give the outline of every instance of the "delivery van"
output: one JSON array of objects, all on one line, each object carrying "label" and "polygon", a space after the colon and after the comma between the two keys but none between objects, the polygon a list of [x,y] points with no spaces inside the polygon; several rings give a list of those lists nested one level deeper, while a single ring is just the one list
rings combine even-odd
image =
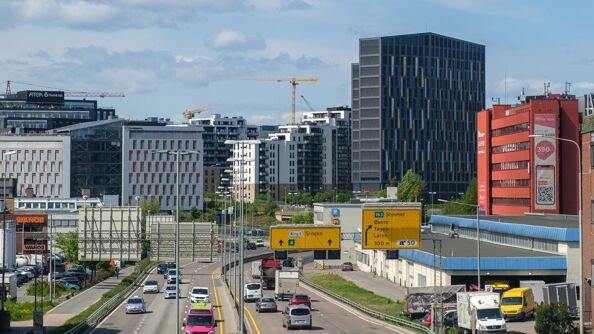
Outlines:
[{"label": "delivery van", "polygon": [[519,319],[523,320],[534,316],[536,307],[533,292],[531,288],[514,288],[504,292],[501,301],[501,309],[503,316],[507,319]]}]

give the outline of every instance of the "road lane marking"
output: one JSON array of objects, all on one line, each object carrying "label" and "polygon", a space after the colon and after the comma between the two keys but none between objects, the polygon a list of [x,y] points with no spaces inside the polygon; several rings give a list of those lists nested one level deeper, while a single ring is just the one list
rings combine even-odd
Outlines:
[{"label": "road lane marking", "polygon": [[[211,274],[211,276],[213,287],[215,297],[215,301],[217,305],[217,311],[219,320],[223,320],[221,314],[221,306],[219,302],[218,294],[214,277],[216,270]],[[219,322],[220,326],[220,333],[224,333],[224,331],[223,322],[221,321]]]}]

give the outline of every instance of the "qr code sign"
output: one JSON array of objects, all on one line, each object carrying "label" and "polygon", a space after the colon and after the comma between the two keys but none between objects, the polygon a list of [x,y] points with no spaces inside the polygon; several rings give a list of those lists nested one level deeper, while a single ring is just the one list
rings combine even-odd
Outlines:
[{"label": "qr code sign", "polygon": [[537,187],[537,203],[542,204],[554,204],[555,202],[553,190],[552,186],[548,187]]}]

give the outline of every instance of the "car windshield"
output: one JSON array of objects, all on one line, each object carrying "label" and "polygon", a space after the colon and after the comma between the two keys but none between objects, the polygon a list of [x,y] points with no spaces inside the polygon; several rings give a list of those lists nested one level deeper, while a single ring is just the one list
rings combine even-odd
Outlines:
[{"label": "car windshield", "polygon": [[477,318],[480,319],[493,319],[502,318],[499,308],[493,308],[489,309],[478,309],[477,312]]},{"label": "car windshield", "polygon": [[149,281],[146,281],[145,286],[154,286],[158,285],[158,282],[153,280]]},{"label": "car windshield", "polygon": [[176,275],[176,270],[169,270],[168,273],[170,275]]},{"label": "car windshield", "polygon": [[206,289],[201,288],[197,288],[192,290],[192,294],[195,294],[204,295],[208,294],[208,290]]},{"label": "car windshield", "polygon": [[175,291],[175,286],[167,286],[166,289],[167,290]]},{"label": "car windshield", "polygon": [[308,297],[307,295],[297,294],[296,296],[295,294],[295,299],[307,299]]},{"label": "car windshield", "polygon": [[310,314],[310,310],[306,308],[296,308],[291,310],[291,315],[298,316],[303,316],[308,315]]},{"label": "car windshield", "polygon": [[520,297],[504,297],[502,300],[501,304],[504,305],[521,305],[522,303],[522,298]]},{"label": "car windshield", "polygon": [[142,303],[142,299],[136,298],[132,298],[128,300],[128,304],[140,304]]},{"label": "car windshield", "polygon": [[352,264],[353,263],[347,262],[345,262],[344,265],[351,266]]},{"label": "car windshield", "polygon": [[191,315],[193,316],[188,316],[187,321],[187,325],[190,326],[211,326],[212,324],[212,316],[208,315]]},{"label": "car windshield", "polygon": [[264,302],[274,302],[274,299],[272,298],[261,298],[261,300],[259,301]]},{"label": "car windshield", "polygon": [[252,290],[257,290],[261,288],[261,285],[257,283],[253,283],[255,284],[249,284],[247,285],[247,289]]}]

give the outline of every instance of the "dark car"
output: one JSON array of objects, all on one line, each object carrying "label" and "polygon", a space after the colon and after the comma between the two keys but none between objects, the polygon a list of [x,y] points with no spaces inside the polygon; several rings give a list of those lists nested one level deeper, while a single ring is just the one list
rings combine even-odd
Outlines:
[{"label": "dark car", "polygon": [[283,261],[282,266],[285,267],[295,267],[295,259],[293,257],[289,257]]},{"label": "dark car", "polygon": [[167,264],[163,263],[159,264],[158,263],[157,270],[157,274],[165,274],[168,268]]},{"label": "dark car", "polygon": [[276,302],[274,298],[266,297],[261,297],[256,303],[256,311],[259,312],[277,312],[277,306]]},{"label": "dark car", "polygon": [[352,271],[354,270],[353,265],[351,262],[344,262],[341,266],[341,270],[344,271]]},{"label": "dark car", "polygon": [[289,301],[289,305],[305,305],[309,307],[311,310],[311,300],[309,296],[305,294],[295,294]]},{"label": "dark car", "polygon": [[168,269],[175,269],[176,267],[176,262],[171,261],[166,263]]},{"label": "dark car", "polygon": [[256,244],[248,241],[245,245],[245,249],[252,250],[253,250],[257,249]]},{"label": "dark car", "polygon": [[447,327],[457,327],[458,320],[457,322],[458,317],[456,308],[451,310],[448,310],[444,312],[444,318],[443,316],[444,325]]}]

